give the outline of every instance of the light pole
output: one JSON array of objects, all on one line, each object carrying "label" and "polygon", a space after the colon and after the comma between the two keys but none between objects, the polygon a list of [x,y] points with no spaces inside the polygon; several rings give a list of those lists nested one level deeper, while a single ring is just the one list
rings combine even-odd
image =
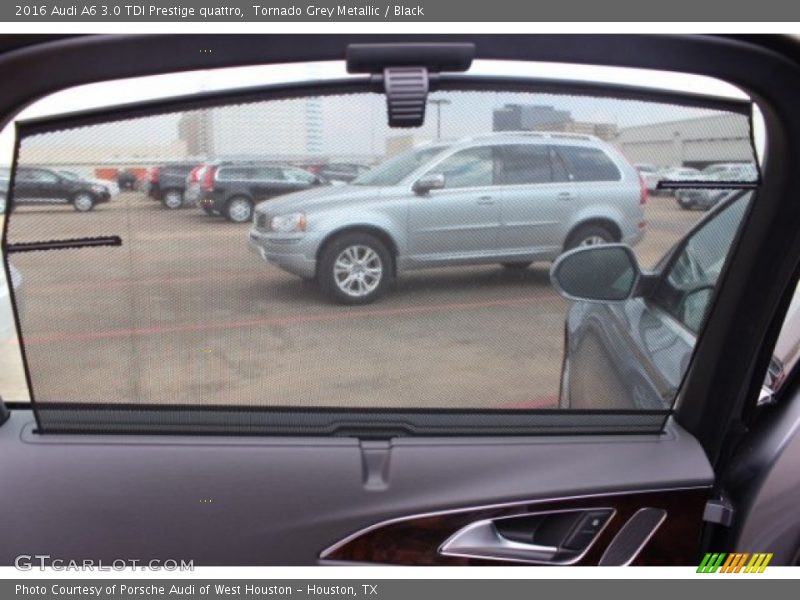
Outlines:
[{"label": "light pole", "polygon": [[437,109],[436,141],[440,141],[441,137],[441,109],[442,105],[447,105],[452,104],[450,100],[442,98],[436,99],[429,99],[429,104],[435,105]]}]

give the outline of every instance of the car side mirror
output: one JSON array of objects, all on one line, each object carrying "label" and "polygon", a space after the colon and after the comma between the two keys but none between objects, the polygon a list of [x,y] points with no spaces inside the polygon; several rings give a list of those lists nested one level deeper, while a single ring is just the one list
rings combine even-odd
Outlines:
[{"label": "car side mirror", "polygon": [[561,255],[552,266],[550,274],[551,281],[557,292],[567,299],[594,302],[619,302],[631,298],[636,291],[642,275],[635,255],[630,247],[624,244],[605,244],[578,248]]},{"label": "car side mirror", "polygon": [[423,176],[414,183],[413,190],[417,195],[425,195],[434,190],[443,189],[445,186],[445,176],[441,173],[430,173]]}]

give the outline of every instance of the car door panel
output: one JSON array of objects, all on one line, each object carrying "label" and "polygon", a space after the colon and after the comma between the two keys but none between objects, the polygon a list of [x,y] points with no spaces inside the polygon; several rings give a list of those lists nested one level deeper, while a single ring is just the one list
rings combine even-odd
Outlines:
[{"label": "car door panel", "polygon": [[[597,384],[604,389],[604,393],[589,385],[570,386],[570,407],[575,408],[590,408],[589,404],[604,406],[614,405],[621,409],[660,409],[673,398],[679,385],[693,348],[693,340],[677,331],[679,324],[667,323],[673,319],[639,297],[625,302],[606,306],[587,305],[570,312],[570,322],[585,320],[583,324],[569,331],[574,341],[569,348],[573,361],[571,375],[580,379],[580,373],[603,373],[604,381]],[[581,339],[589,334],[591,341]],[[579,315],[581,308],[587,312]]]},{"label": "car door panel", "polygon": [[412,198],[409,203],[408,240],[410,257],[415,264],[422,265],[456,263],[461,260],[469,260],[479,257],[496,257],[500,225],[501,191],[492,186],[478,188],[432,191],[428,195]]},{"label": "car door panel", "polygon": [[21,204],[28,202],[37,196],[38,192],[36,188],[36,183],[31,172],[27,170],[18,172],[14,180],[13,195],[15,202]]},{"label": "car door panel", "polygon": [[21,203],[42,204],[64,202],[67,200],[59,196],[58,191],[58,182],[52,174],[36,169],[27,171],[24,177],[15,182],[14,194],[16,199]]},{"label": "car door panel", "polygon": [[68,199],[64,193],[63,186],[65,185],[56,176],[50,173],[44,172],[39,183],[39,194],[43,203],[53,203],[55,204],[66,203]]},{"label": "car door panel", "polygon": [[[692,506],[701,505],[714,476],[697,442],[675,425],[659,435],[534,438],[399,438],[384,442],[342,438],[290,438],[38,435],[31,411],[15,410],[0,432],[5,459],[0,464],[0,479],[15,483],[0,487],[0,503],[4,508],[3,542],[0,546],[0,564],[9,565],[24,550],[46,548],[49,555],[66,559],[147,559],[168,557],[195,561],[198,565],[317,564],[323,551],[355,533],[385,521],[440,511],[467,511],[459,521],[438,526],[442,535],[454,533],[460,523],[489,514],[519,514],[541,507],[548,509],[579,501],[590,507],[616,502],[609,495],[624,497],[630,508],[665,503],[637,492],[668,491]],[[422,539],[409,534],[396,540],[396,548],[417,544],[418,554],[395,555],[393,562],[427,563],[437,556],[434,539],[441,543],[440,535]],[[671,509],[666,531],[685,529],[685,519],[694,512]],[[377,470],[365,467],[368,453],[383,455]],[[53,502],[52,489],[58,489],[59,502]],[[488,508],[504,504],[500,513]],[[440,564],[454,564],[443,556]]]},{"label": "car door panel", "polygon": [[431,167],[429,173],[442,174],[446,187],[414,196],[409,204],[408,236],[411,260],[420,267],[438,264],[456,264],[482,258],[496,259],[501,222],[502,190],[496,185],[495,176],[497,161],[495,147],[488,145],[479,145],[458,150]]},{"label": "car door panel", "polygon": [[566,233],[566,226],[578,200],[575,185],[568,182],[557,184],[546,184],[503,187],[502,230],[498,244],[501,253],[511,256],[522,256],[532,259],[543,256],[551,258],[558,254],[562,248]]},{"label": "car door panel", "polygon": [[517,256],[532,260],[539,258],[554,258],[563,247],[571,217],[579,206],[578,187],[569,180],[552,148],[545,144],[509,144],[499,148],[499,178],[503,184],[502,207],[502,228],[498,243],[499,251],[509,256]]}]

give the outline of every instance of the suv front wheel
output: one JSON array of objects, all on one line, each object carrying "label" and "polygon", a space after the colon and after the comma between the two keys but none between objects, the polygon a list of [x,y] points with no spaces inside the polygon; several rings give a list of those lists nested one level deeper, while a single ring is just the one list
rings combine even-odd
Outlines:
[{"label": "suv front wheel", "polygon": [[323,293],[334,302],[353,305],[370,303],[385,292],[392,272],[392,260],[391,253],[381,241],[373,236],[365,233],[349,233],[334,239],[323,251],[320,260],[318,274],[319,284]]}]

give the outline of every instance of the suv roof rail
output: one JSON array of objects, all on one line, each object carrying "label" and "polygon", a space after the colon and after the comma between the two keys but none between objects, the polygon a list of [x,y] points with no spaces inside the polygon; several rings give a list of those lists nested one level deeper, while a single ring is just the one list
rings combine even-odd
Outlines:
[{"label": "suv roof rail", "polygon": [[510,137],[524,137],[544,139],[571,139],[589,141],[600,141],[596,136],[587,134],[564,132],[532,131],[520,130],[518,131],[499,131],[476,135],[465,138],[471,140],[491,138]]},{"label": "suv roof rail", "polygon": [[575,139],[589,141],[599,141],[598,137],[588,134],[584,134],[565,132],[553,132],[548,134],[549,137],[552,138]]}]

